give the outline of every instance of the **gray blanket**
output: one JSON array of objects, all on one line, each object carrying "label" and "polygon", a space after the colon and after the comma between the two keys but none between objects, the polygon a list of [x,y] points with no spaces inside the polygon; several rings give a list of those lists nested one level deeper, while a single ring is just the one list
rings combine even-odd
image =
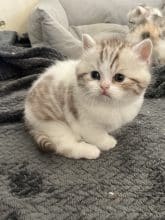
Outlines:
[{"label": "gray blanket", "polygon": [[44,154],[38,151],[34,142],[25,130],[22,119],[23,104],[27,89],[35,78],[48,66],[55,62],[56,59],[65,59],[61,54],[49,48],[43,48],[25,49],[10,47],[10,48],[0,48],[0,157],[0,219],[13,220],[31,220],[78,219],[113,219],[111,220],[126,219],[165,219],[165,105],[165,67],[157,67],[152,70],[154,79],[147,93],[144,105],[139,115],[133,122],[116,132],[116,136],[118,140],[118,145],[110,151],[102,154],[100,158],[96,160],[75,160],[69,159],[53,154]]}]

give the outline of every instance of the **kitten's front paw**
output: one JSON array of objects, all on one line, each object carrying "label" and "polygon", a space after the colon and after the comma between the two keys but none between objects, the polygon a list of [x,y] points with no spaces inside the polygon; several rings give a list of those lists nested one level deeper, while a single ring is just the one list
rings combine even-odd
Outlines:
[{"label": "kitten's front paw", "polygon": [[88,159],[95,159],[99,157],[100,155],[100,151],[96,146],[89,144],[85,142],[82,142],[78,143],[76,147],[72,149],[72,151],[66,156],[69,157],[77,159],[83,158]]},{"label": "kitten's front paw", "polygon": [[91,159],[97,159],[100,155],[100,150],[95,146],[84,142],[84,143],[81,144],[85,146],[84,147],[82,154],[82,158]]},{"label": "kitten's front paw", "polygon": [[103,141],[102,139],[102,143],[98,146],[100,150],[107,151],[115,147],[117,143],[117,141],[114,137],[110,136],[107,136]]}]

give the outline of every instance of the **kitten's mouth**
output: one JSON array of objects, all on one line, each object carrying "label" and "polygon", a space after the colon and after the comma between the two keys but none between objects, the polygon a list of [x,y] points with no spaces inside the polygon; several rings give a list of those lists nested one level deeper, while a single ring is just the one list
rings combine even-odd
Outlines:
[{"label": "kitten's mouth", "polygon": [[101,95],[106,96],[110,98],[110,95],[104,90],[105,91],[101,91]]}]

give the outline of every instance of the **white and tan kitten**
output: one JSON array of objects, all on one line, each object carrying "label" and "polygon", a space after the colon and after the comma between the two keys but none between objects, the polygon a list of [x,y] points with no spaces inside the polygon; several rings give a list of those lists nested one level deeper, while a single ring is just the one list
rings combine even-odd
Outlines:
[{"label": "white and tan kitten", "polygon": [[52,150],[57,153],[64,156],[77,159],[82,158],[91,159],[95,159],[99,157],[101,151],[106,151],[116,146],[117,141],[110,133],[123,125],[131,121],[138,113],[143,102],[144,93],[150,81],[149,62],[152,50],[152,42],[147,39],[132,47],[127,42],[117,39],[104,40],[97,44],[89,35],[83,35],[83,44],[84,52],[82,56],[79,60],[69,60],[58,62],[46,70],[33,85],[27,96],[25,106],[25,121],[31,134],[42,150]]}]

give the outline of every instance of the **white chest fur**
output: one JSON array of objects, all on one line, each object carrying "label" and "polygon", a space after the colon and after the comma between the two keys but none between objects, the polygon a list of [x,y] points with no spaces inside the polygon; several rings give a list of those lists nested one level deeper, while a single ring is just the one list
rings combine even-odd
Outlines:
[{"label": "white chest fur", "polygon": [[123,125],[131,121],[135,118],[139,111],[143,102],[143,97],[140,98],[134,102],[128,105],[111,106],[109,105],[108,107],[102,106],[101,105],[94,108],[92,106],[88,108],[88,113],[87,120],[92,120],[95,125],[95,123],[106,128],[106,130],[110,132],[119,128]]}]

